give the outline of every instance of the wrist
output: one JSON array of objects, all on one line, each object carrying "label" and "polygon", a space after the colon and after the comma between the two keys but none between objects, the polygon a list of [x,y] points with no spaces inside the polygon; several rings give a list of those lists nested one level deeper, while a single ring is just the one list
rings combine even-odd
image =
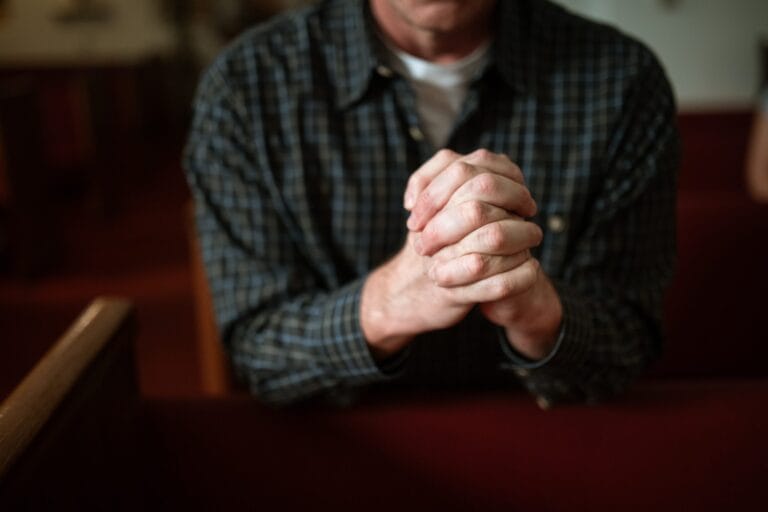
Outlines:
[{"label": "wrist", "polygon": [[550,354],[557,344],[563,320],[563,308],[558,294],[554,286],[542,271],[536,284],[525,296],[510,299],[507,304],[493,304],[493,314],[487,314],[489,319],[504,329],[510,347],[525,357],[532,360],[541,360]]},{"label": "wrist", "polygon": [[559,328],[553,333],[534,333],[515,327],[504,327],[504,331],[507,341],[511,348],[526,358],[532,361],[539,361],[547,357],[554,349],[557,344]]},{"label": "wrist", "polygon": [[404,348],[408,344],[415,334],[407,331],[407,321],[398,315],[394,300],[397,295],[393,288],[393,278],[398,272],[398,256],[391,260],[375,270],[370,274],[363,285],[360,308],[360,321],[362,332],[375,359],[379,361],[385,360]]}]

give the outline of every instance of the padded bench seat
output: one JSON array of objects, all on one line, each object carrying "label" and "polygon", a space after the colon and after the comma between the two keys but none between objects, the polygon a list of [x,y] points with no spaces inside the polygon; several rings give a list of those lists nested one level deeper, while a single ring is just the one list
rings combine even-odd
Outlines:
[{"label": "padded bench seat", "polygon": [[666,343],[664,356],[654,374],[679,377],[768,377],[768,246],[768,205],[758,205],[739,192],[691,192],[681,191],[678,197],[678,263],[675,277],[666,298],[665,311]]},{"label": "padded bench seat", "polygon": [[387,399],[345,410],[321,409],[271,410],[245,397],[221,399],[154,400],[145,403],[146,434],[151,441],[146,458],[151,502],[167,507],[191,506],[230,509],[237,506],[281,510],[624,510],[760,511],[768,499],[768,380],[657,380],[640,382],[628,396],[615,403],[592,407],[576,406],[540,411],[526,394]]}]

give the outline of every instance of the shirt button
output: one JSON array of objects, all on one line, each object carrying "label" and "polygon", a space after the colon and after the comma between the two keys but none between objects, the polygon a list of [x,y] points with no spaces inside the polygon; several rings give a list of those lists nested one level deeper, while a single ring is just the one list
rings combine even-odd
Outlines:
[{"label": "shirt button", "polygon": [[536,398],[536,402],[539,407],[543,410],[547,410],[551,408],[553,406],[552,405],[551,401],[546,398],[542,396],[540,396]]},{"label": "shirt button", "polygon": [[423,141],[424,139],[424,135],[420,128],[417,126],[411,126],[409,129],[409,133],[412,139],[418,142]]},{"label": "shirt button", "polygon": [[393,75],[393,71],[388,67],[383,65],[379,65],[376,69],[377,73],[381,76],[387,78],[389,78]]},{"label": "shirt button", "polygon": [[519,377],[523,378],[528,377],[530,373],[527,369],[522,368],[518,368],[514,370],[514,373]]},{"label": "shirt button", "polygon": [[554,214],[550,216],[547,220],[547,226],[550,231],[554,233],[562,233],[565,229],[565,221],[562,216]]}]

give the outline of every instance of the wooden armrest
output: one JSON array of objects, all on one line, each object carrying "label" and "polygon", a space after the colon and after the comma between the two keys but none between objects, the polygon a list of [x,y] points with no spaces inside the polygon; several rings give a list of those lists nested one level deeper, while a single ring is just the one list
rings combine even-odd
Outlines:
[{"label": "wooden armrest", "polygon": [[186,204],[187,233],[192,272],[192,281],[195,309],[195,315],[197,334],[197,350],[201,373],[202,387],[204,394],[211,396],[226,396],[235,391],[237,387],[232,376],[229,363],[221,342],[218,329],[214,315],[214,310],[202,254],[195,227],[194,205],[191,201]]},{"label": "wooden armrest", "polygon": [[132,403],[139,404],[132,348],[134,328],[132,305],[124,299],[98,298],[92,302],[0,406],[0,509],[8,502],[25,507],[46,506],[62,488],[76,496],[94,481],[78,482],[85,476],[100,475],[116,459],[110,445],[117,437],[126,440],[133,437],[124,433],[136,421],[130,421],[136,410]]}]

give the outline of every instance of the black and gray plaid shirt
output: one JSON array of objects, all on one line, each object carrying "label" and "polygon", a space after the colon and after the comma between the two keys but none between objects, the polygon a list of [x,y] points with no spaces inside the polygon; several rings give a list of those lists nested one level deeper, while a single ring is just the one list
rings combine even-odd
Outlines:
[{"label": "black and gray plaid shirt", "polygon": [[490,63],[474,80],[447,146],[462,154],[482,147],[505,154],[521,166],[540,211],[535,220],[546,234],[535,254],[559,291],[564,308],[563,328],[556,350],[542,362],[525,361],[499,340],[499,331],[475,311],[453,329],[421,335],[401,356],[380,366],[372,359],[359,323],[360,291],[368,273],[402,247],[406,233],[402,196],[409,174],[434,153],[419,127],[414,95],[406,81],[384,65],[367,3],[351,0],[327,2],[278,18],[243,35],[215,61],[200,84],[185,162],[197,206],[198,229],[218,320],[236,371],[265,402],[284,403],[315,395],[341,395],[378,383],[415,387],[506,386],[521,382],[544,404],[567,400],[596,400],[620,392],[660,351],[662,294],[673,269],[675,172],[678,144],[673,96],[658,61],[644,46],[610,28],[581,19],[544,0],[500,1]]}]

